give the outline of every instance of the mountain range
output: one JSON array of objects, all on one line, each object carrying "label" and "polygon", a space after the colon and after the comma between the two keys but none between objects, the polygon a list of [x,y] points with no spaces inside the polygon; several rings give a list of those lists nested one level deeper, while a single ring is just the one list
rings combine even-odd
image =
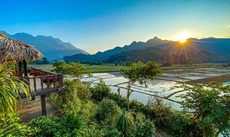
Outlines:
[{"label": "mountain range", "polygon": [[50,36],[45,36],[41,35],[35,36],[35,37],[27,33],[17,33],[13,35],[11,35],[4,31],[0,31],[1,32],[8,37],[15,39],[20,40],[35,47],[36,48],[41,51],[44,56],[45,57],[49,60],[51,61],[58,60],[62,60],[64,56],[79,54],[88,54],[87,52],[81,49],[77,48],[70,43],[64,42],[62,41],[58,38],[54,38]]},{"label": "mountain range", "polygon": [[[126,45],[122,47],[116,47],[112,49],[102,52],[97,52],[96,54],[90,55],[81,54],[77,54],[70,56],[65,56],[63,59],[66,61],[104,61],[112,63],[116,61],[144,61],[153,60],[151,61],[159,60],[159,57],[163,58],[168,60],[162,60],[159,62],[170,61],[173,63],[187,63],[192,62],[190,63],[213,62],[230,62],[230,38],[207,38],[201,39],[189,38],[185,43],[181,43],[176,41],[163,40],[158,38],[159,37],[155,37],[145,42],[139,42],[133,41],[130,45]],[[151,56],[155,57],[147,57],[146,55]]]},{"label": "mountain range", "polygon": [[45,36],[39,35],[35,37],[29,34],[25,33],[18,33],[11,35],[3,31],[0,31],[7,36],[16,39],[20,40],[26,43],[34,46],[43,53],[44,56],[50,61],[61,60],[63,59],[70,62],[75,61],[92,61],[96,62],[103,61],[113,63],[116,61],[129,62],[137,61],[139,60],[145,62],[149,60],[153,61],[164,62],[178,63],[201,62],[230,62],[230,38],[204,38],[202,39],[190,38],[184,43],[168,40],[163,40],[157,37],[155,37],[144,42],[139,41],[139,42],[134,41],[130,44],[122,47],[117,47],[101,52],[100,51],[95,54],[91,55],[85,51],[81,49],[77,48],[70,43],[64,42],[57,38],[54,38],[50,36]]}]

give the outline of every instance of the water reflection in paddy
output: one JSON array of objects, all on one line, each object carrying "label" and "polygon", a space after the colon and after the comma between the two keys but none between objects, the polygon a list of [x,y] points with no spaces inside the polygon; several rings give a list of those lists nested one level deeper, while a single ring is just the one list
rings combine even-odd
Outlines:
[{"label": "water reflection in paddy", "polygon": [[[144,87],[144,86],[137,83],[133,84],[135,85],[131,88],[134,92],[131,94],[130,99],[135,99],[145,104],[147,103],[150,96],[157,96],[161,98],[166,98],[162,100],[166,103],[170,103],[174,109],[181,110],[180,104],[167,100],[168,99],[174,100],[177,101],[181,101],[182,99],[177,97],[177,96],[186,92],[182,89],[177,87],[178,85],[177,81],[178,82],[185,82],[187,81],[199,79],[206,78],[214,76],[218,76],[230,73],[230,70],[226,69],[222,69],[218,70],[214,68],[200,68],[196,69],[185,69],[187,70],[180,69],[165,73],[161,76],[157,78],[153,81],[149,81],[148,87]],[[117,72],[113,72],[115,73],[95,73],[94,72],[93,77],[85,77],[84,76],[83,81],[89,81],[93,82],[93,86],[97,84],[101,80],[102,80],[110,87],[112,92],[117,93],[117,89],[120,88],[120,92],[122,96],[126,97],[126,90],[128,79],[124,78],[121,73]],[[224,84],[230,84],[230,80],[229,82],[225,82]]]}]

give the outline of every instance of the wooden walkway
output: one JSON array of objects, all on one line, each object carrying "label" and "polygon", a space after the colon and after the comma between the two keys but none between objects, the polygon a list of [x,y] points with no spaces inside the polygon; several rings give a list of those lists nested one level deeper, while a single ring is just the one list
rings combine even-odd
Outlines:
[{"label": "wooden walkway", "polygon": [[[20,118],[21,116],[22,123],[26,123],[35,118],[37,118],[43,115],[49,117],[58,114],[58,109],[49,101],[48,101],[46,97],[49,97],[52,93],[61,91],[64,89],[63,80],[63,75],[61,74],[56,74],[38,69],[32,67],[32,71],[37,73],[40,75],[29,76],[25,76],[24,78],[26,82],[30,87],[31,94],[32,100],[28,101],[27,99],[23,99],[22,107],[19,112]],[[25,94],[20,94],[21,98],[25,98]]]},{"label": "wooden walkway", "polygon": [[[19,115],[21,119],[21,121],[20,122],[24,124],[27,123],[32,120],[32,119],[41,117],[42,113],[41,103],[41,99],[40,96],[36,96],[35,99],[36,100],[32,100],[28,101],[27,99],[23,99],[22,104],[22,106],[20,110],[19,111]],[[47,117],[51,117],[55,115],[58,115],[60,113],[58,109],[46,98],[46,107]]]}]

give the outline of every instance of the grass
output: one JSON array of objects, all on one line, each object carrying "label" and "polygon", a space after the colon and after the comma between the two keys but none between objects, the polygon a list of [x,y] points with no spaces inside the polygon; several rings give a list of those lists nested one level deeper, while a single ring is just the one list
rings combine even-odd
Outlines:
[{"label": "grass", "polygon": [[51,71],[53,69],[53,65],[51,64],[38,65],[36,64],[29,64],[28,67],[32,67],[40,69],[47,71]]},{"label": "grass", "polygon": [[123,69],[129,67],[127,66],[117,66],[110,64],[104,64],[102,65],[85,65],[86,72],[87,71],[89,71],[94,73],[99,72],[115,72],[120,70],[118,69]]}]

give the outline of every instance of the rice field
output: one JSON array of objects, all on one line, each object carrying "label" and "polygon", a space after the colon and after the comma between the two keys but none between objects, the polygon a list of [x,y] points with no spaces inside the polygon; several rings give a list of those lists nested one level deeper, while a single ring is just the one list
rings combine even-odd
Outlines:
[{"label": "rice field", "polygon": [[[188,92],[182,89],[177,87],[179,85],[178,82],[190,82],[207,83],[211,81],[214,81],[227,84],[229,83],[230,85],[230,69],[223,69],[203,68],[199,68],[195,69],[177,69],[166,72],[168,73],[163,73],[163,75],[157,78],[153,81],[149,81],[148,83],[148,87],[144,87],[144,86],[137,83],[131,88],[133,92],[130,97],[130,99],[135,99],[145,104],[147,103],[150,97],[154,97],[163,99],[163,103],[164,102],[168,104],[171,104],[172,108],[179,110],[181,110],[182,109],[179,103],[182,99],[176,96],[178,96],[186,92]],[[85,77],[84,76],[83,81],[91,81],[93,84],[93,86],[97,84],[101,80],[102,80],[111,88],[112,92],[118,93],[117,92],[118,88],[120,88],[121,94],[122,96],[126,96],[126,88],[128,80],[128,79],[124,78],[119,72],[113,72],[111,73],[93,73],[93,77]]]}]

